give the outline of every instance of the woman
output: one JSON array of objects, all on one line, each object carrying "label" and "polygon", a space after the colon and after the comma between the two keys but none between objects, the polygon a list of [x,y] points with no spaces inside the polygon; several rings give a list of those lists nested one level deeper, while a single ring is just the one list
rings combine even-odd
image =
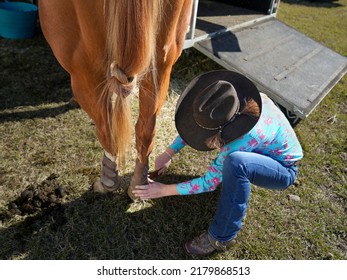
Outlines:
[{"label": "woman", "polygon": [[302,148],[290,124],[283,114],[266,95],[261,94],[250,80],[238,73],[222,70],[209,72],[194,79],[188,86],[178,100],[175,116],[175,122],[179,135],[173,142],[155,161],[156,168],[161,174],[168,168],[174,155],[180,151],[186,144],[198,150],[205,151],[220,148],[220,153],[203,176],[184,182],[168,185],[158,182],[150,181],[149,185],[136,186],[133,192],[134,196],[141,199],[150,199],[173,195],[191,195],[215,190],[218,185],[222,183],[221,193],[215,215],[207,230],[193,239],[186,242],[184,246],[187,253],[198,256],[207,255],[217,251],[223,251],[230,247],[241,227],[248,205],[251,183],[255,185],[270,189],[285,189],[294,183],[298,169],[298,161],[303,157]]}]

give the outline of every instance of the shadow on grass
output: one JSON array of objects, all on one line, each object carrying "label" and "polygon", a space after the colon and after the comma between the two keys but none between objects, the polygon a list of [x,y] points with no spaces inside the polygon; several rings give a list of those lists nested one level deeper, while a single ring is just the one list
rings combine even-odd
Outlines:
[{"label": "shadow on grass", "polygon": [[46,108],[33,110],[21,111],[19,112],[17,111],[1,113],[0,111],[0,123],[10,122],[14,121],[18,121],[26,119],[42,118],[55,117],[59,115],[63,114],[70,110],[75,109],[79,108],[78,107],[69,103],[65,103],[65,104],[50,108]]},{"label": "shadow on grass", "polygon": [[281,0],[286,3],[291,4],[301,5],[318,7],[333,8],[343,6],[342,4],[338,3],[337,4],[338,0]]},{"label": "shadow on grass", "polygon": [[51,103],[67,102],[71,98],[72,94],[70,84],[70,78],[68,74],[58,63],[42,34],[38,32],[36,36],[30,39],[22,40],[12,40],[0,38],[0,111],[5,109],[10,110],[22,106],[33,106]]},{"label": "shadow on grass", "polygon": [[[217,196],[217,192],[195,196],[179,197],[171,197],[143,202],[132,202],[125,193],[101,195],[86,191],[83,195],[72,201],[55,206],[34,215],[28,216],[21,221],[0,229],[0,259],[14,259],[18,258],[27,259],[187,259],[182,246],[185,240],[193,237],[201,231],[206,229],[215,210]],[[161,181],[180,180],[192,179],[188,177],[171,174],[163,177]],[[130,173],[124,177],[131,177]]]}]

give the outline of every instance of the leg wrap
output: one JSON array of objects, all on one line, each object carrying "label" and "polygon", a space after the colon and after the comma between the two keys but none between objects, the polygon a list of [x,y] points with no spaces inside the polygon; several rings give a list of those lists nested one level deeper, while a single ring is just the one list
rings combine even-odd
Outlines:
[{"label": "leg wrap", "polygon": [[134,201],[138,200],[136,199],[132,193],[133,190],[136,185],[144,185],[148,184],[148,166],[149,165],[140,163],[139,159],[137,159],[136,162],[134,173],[129,187],[127,192],[129,197]]},{"label": "leg wrap", "polygon": [[102,162],[102,170],[101,183],[108,188],[118,188],[119,186],[119,179],[118,174],[117,167],[116,163],[112,161],[107,157],[104,155]]},{"label": "leg wrap", "polygon": [[115,191],[119,188],[120,184],[120,182],[117,169],[117,165],[114,160],[109,158],[106,153],[105,153],[103,157],[102,164],[102,174],[100,180],[94,183],[93,188],[94,192],[103,193],[111,192]]}]

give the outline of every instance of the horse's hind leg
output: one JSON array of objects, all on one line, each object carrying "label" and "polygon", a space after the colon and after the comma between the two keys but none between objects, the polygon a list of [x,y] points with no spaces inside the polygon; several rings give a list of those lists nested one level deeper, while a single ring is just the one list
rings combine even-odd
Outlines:
[{"label": "horse's hind leg", "polygon": [[140,106],[140,114],[136,126],[136,145],[138,157],[136,161],[135,169],[128,192],[128,195],[134,200],[135,198],[132,193],[134,186],[148,184],[148,158],[153,148],[155,131],[156,118],[165,100],[169,84],[172,67],[177,60],[181,53],[191,13],[192,1],[188,0],[182,0],[178,1],[167,1],[164,10],[172,12],[172,18],[169,14],[163,20],[159,33],[160,35],[157,42],[157,79],[158,89],[153,85],[153,81],[148,76],[142,82],[140,90],[139,102]]},{"label": "horse's hind leg", "polygon": [[102,174],[99,180],[95,181],[93,185],[93,190],[94,192],[103,193],[113,192],[120,188],[120,181],[118,173],[117,166],[115,159],[111,156],[109,155],[105,152],[103,156],[102,163]]},{"label": "horse's hind leg", "polygon": [[136,161],[133,175],[128,190],[128,195],[132,200],[136,200],[132,193],[133,190],[136,185],[144,185],[148,184],[148,177],[147,179],[149,169],[148,164],[148,157],[152,149],[153,145],[153,141],[155,130],[156,109],[153,104],[147,105],[151,101],[142,96],[146,94],[141,94],[142,90],[140,90],[140,112],[140,116],[137,122],[135,130],[136,130],[136,139],[137,157]]},{"label": "horse's hind leg", "polygon": [[139,98],[140,109],[139,118],[135,127],[136,133],[136,141],[137,155],[138,155],[135,166],[134,172],[128,191],[128,195],[132,200],[136,200],[132,193],[133,190],[136,185],[144,185],[148,184],[148,158],[153,148],[154,142],[156,118],[165,100],[169,84],[172,65],[167,65],[159,70],[161,74],[158,78],[158,84],[159,86],[158,91],[155,90],[153,84],[146,79],[142,83]]},{"label": "horse's hind leg", "polygon": [[[117,169],[116,158],[105,151],[110,150],[110,137],[106,128],[105,121],[107,118],[107,106],[104,106],[98,101],[96,89],[98,89],[97,85],[102,81],[102,73],[91,75],[93,76],[83,73],[79,73],[79,75],[71,74],[71,84],[76,100],[92,119],[96,127],[96,131],[99,141],[104,149],[105,150],[102,161],[102,172],[100,178],[93,184],[92,188],[94,192],[103,193],[111,192],[117,190],[120,185],[120,181]],[[82,67],[82,69],[92,69],[92,67]]]}]

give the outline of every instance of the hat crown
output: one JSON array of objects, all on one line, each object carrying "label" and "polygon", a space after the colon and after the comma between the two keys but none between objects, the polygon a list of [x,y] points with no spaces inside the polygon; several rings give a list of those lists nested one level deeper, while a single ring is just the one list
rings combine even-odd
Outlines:
[{"label": "hat crown", "polygon": [[219,80],[211,84],[201,91],[196,97],[193,103],[193,116],[197,124],[203,128],[208,129],[217,129],[219,128],[232,119],[237,112],[239,108],[239,101],[236,90],[232,84],[226,81]]},{"label": "hat crown", "polygon": [[[262,101],[258,90],[251,80],[239,73],[227,70],[215,70],[200,75],[194,78],[187,86],[180,96],[176,106],[175,119],[175,123],[178,133],[188,145],[198,150],[205,151],[213,149],[212,140],[228,143],[243,135],[252,129],[259,119],[262,108]],[[245,107],[251,101],[256,103],[256,106],[259,110],[259,115],[255,117],[245,114]]]}]

